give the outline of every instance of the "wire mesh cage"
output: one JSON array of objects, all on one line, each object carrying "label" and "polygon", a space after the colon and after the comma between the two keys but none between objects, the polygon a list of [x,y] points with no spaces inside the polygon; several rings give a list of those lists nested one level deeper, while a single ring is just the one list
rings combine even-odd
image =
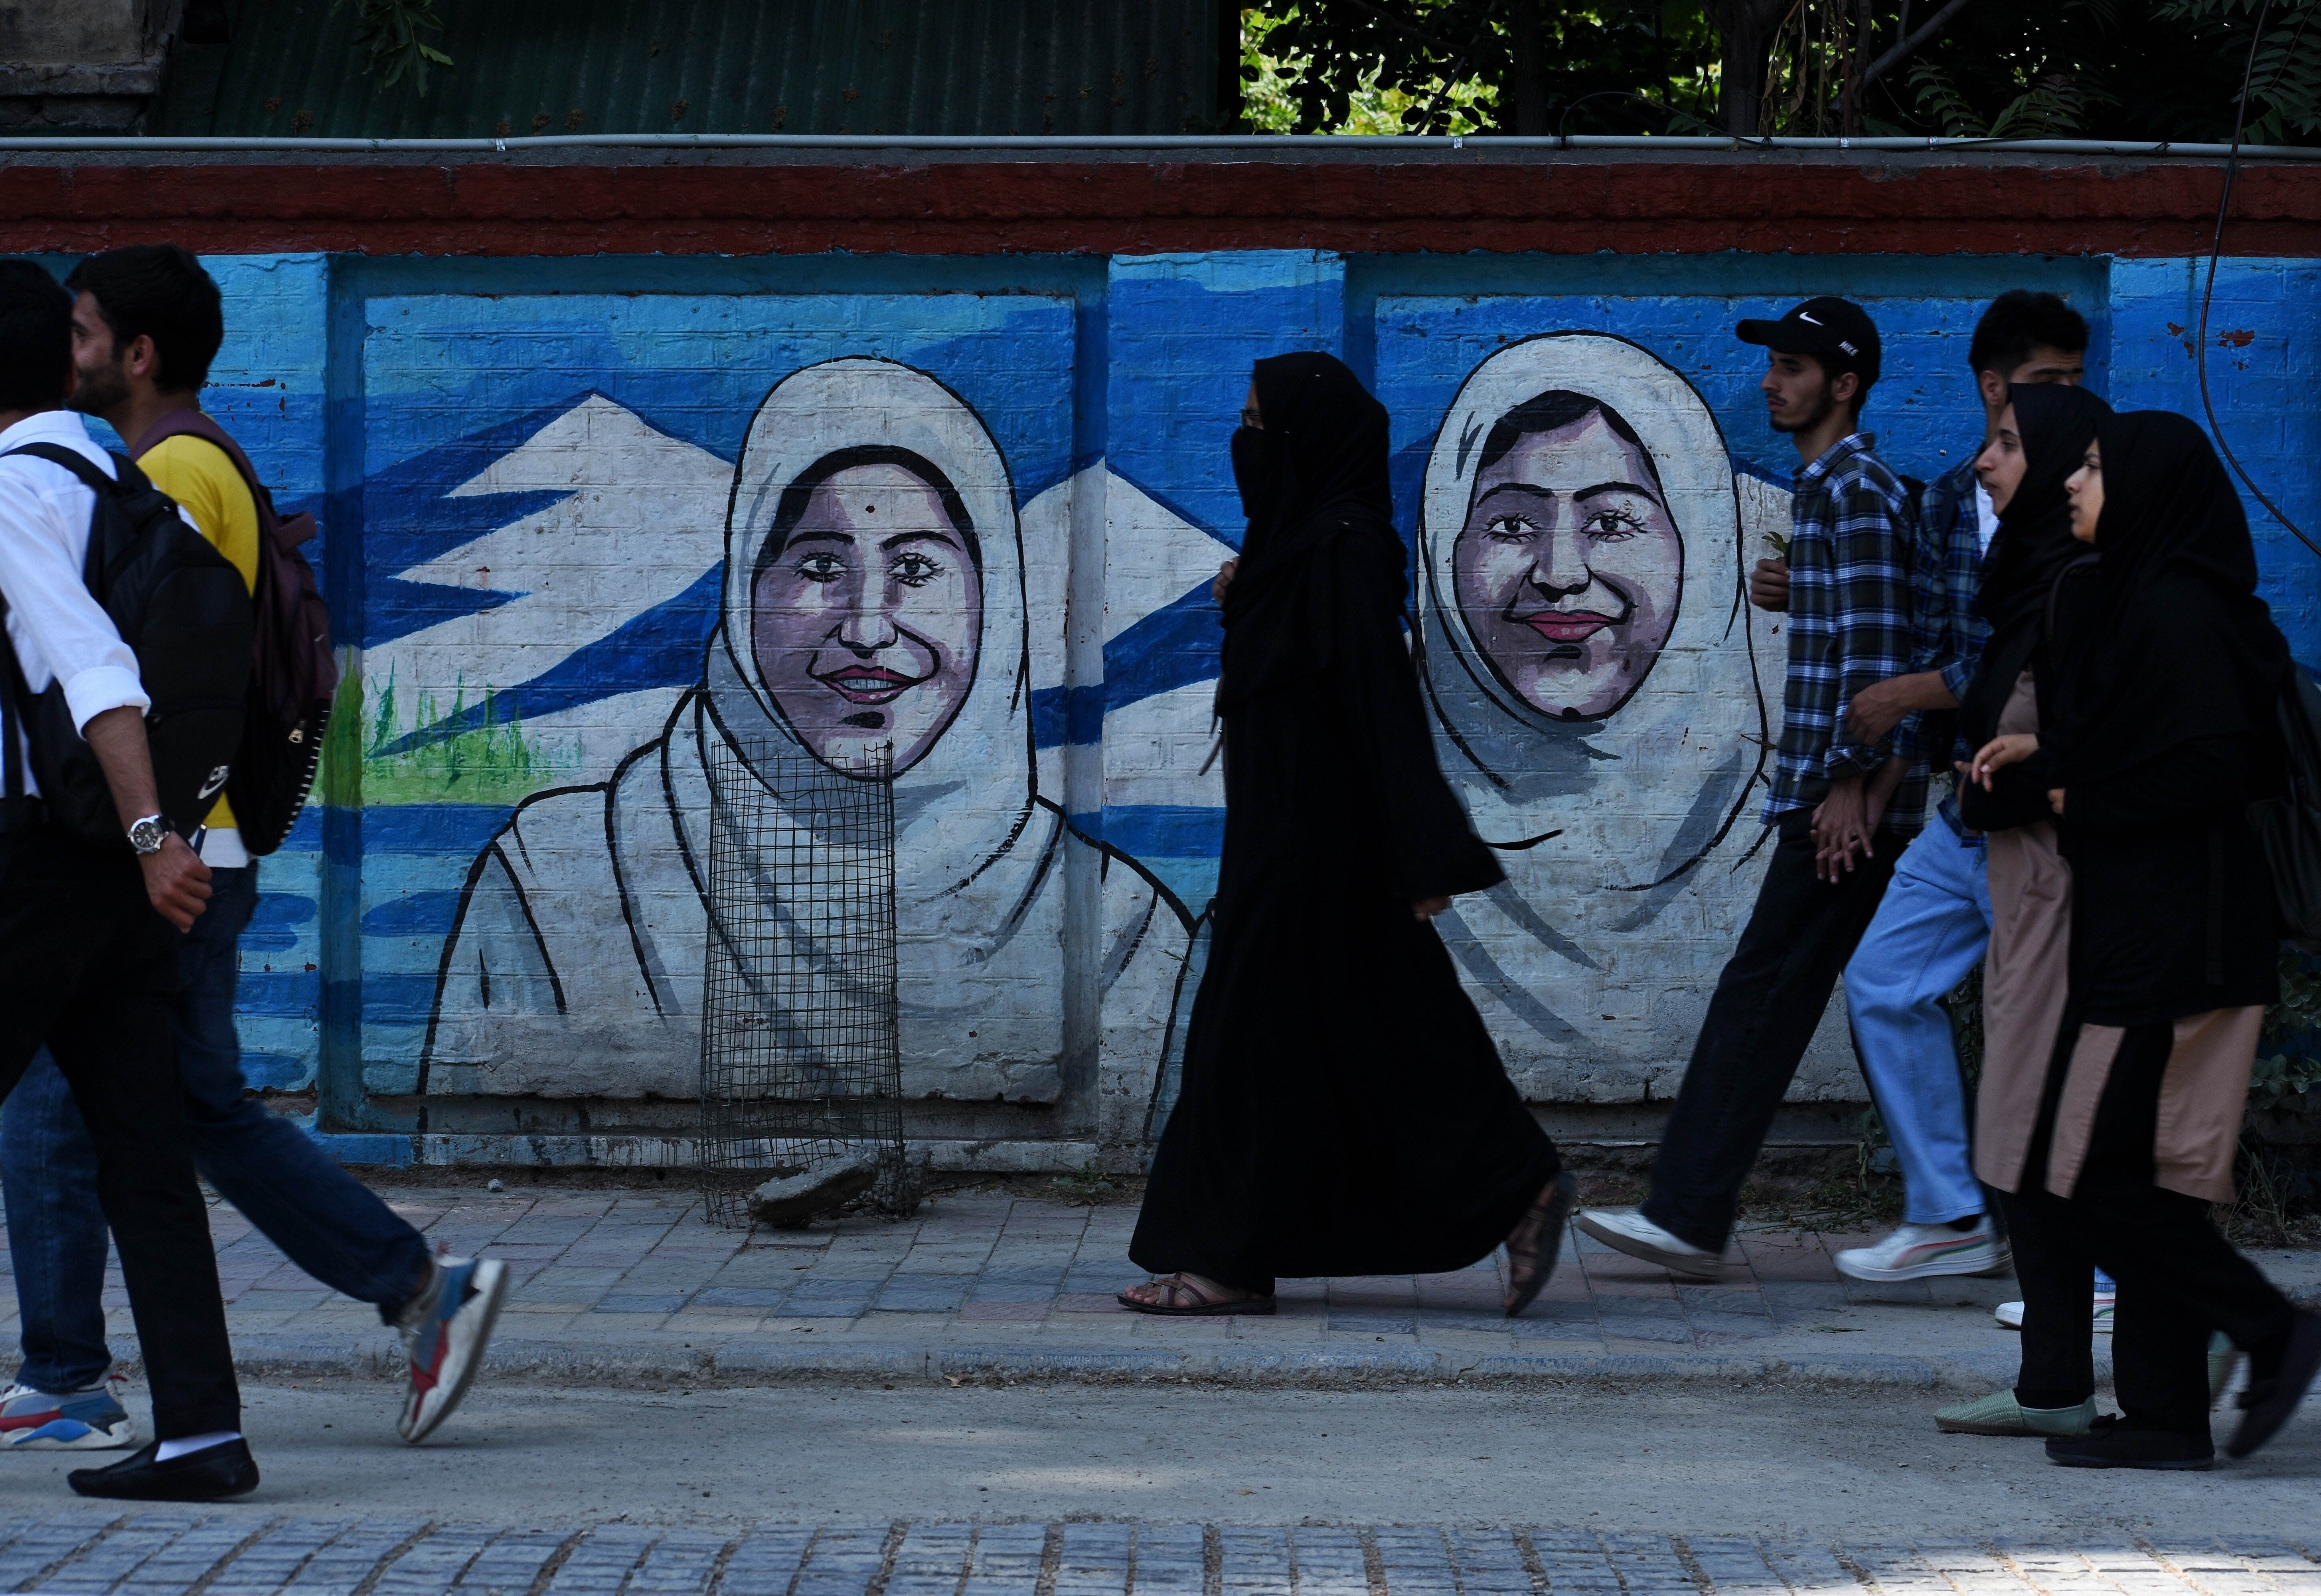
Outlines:
[{"label": "wire mesh cage", "polygon": [[772,1213],[752,1191],[776,1181],[797,1216],[829,1208],[868,1189],[880,1207],[906,1213],[917,1204],[901,1134],[892,745],[876,745],[835,769],[787,742],[760,746],[708,739],[712,801],[708,867],[710,914],[701,1059],[701,1163],[705,1207],[712,1223],[739,1227]]}]

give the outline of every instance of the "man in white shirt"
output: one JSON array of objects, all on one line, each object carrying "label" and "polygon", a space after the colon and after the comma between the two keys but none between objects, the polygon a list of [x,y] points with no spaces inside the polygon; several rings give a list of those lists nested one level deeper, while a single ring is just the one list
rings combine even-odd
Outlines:
[{"label": "man in white shirt", "polygon": [[[1905,1223],[1876,1245],[1840,1252],[1834,1262],[1841,1273],[1872,1281],[2005,1272],[2010,1254],[1971,1168],[1965,1099],[1945,998],[1983,958],[1992,918],[1981,837],[1961,825],[1954,798],[1949,796],[1898,863],[1893,883],[1844,974],[1855,1043],[1905,1179]],[[1989,628],[1974,605],[1998,519],[1989,488],[1976,475],[1976,461],[1998,431],[2013,384],[2080,384],[2089,334],[2083,318],[2054,294],[2016,289],[1999,296],[1980,318],[1967,353],[1987,420],[1983,440],[1924,490],[1912,588],[1914,645],[1910,670],[1857,693],[1848,721],[1866,738],[1896,727],[1896,752],[1925,762],[1932,775],[1948,774],[1953,753],[1950,716],[1974,677]]]},{"label": "man in white shirt", "polygon": [[[5,632],[26,695],[10,703],[0,748],[6,778],[0,799],[0,1092],[12,1087],[44,1044],[69,1082],[100,1153],[99,1194],[119,1252],[151,1390],[157,1441],[107,1469],[75,1471],[69,1482],[80,1494],[139,1500],[217,1500],[255,1489],[259,1473],[240,1434],[239,1398],[207,1219],[187,1148],[172,1041],[169,999],[178,982],[177,936],[202,914],[210,871],[160,816],[142,716],[149,706],[134,656],[81,581],[95,494],[63,465],[14,451],[32,443],[64,447],[113,472],[77,417],[61,408],[71,387],[70,296],[32,263],[0,260],[0,595],[6,602]],[[119,847],[94,847],[48,824],[35,774],[24,710],[55,681],[103,770],[125,834]]]}]

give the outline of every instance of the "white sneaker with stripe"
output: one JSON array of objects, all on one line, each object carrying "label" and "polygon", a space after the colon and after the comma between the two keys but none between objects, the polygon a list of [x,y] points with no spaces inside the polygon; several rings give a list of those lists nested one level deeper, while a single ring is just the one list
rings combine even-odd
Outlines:
[{"label": "white sneaker with stripe", "polygon": [[1985,1216],[1963,1231],[1945,1225],[1904,1225],[1877,1245],[1839,1252],[1833,1260],[1838,1272],[1864,1281],[1890,1282],[1940,1276],[2002,1274],[2011,1267],[2011,1254]]}]

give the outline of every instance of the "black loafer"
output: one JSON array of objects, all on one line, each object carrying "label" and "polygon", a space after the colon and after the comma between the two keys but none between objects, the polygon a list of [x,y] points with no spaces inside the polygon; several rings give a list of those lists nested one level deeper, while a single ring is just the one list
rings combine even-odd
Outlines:
[{"label": "black loafer", "polygon": [[2172,1471],[2207,1471],[2214,1466],[2214,1448],[2207,1437],[2129,1426],[2116,1415],[2098,1416],[2087,1436],[2052,1438],[2044,1444],[2049,1462],[2063,1466],[2092,1468],[2123,1468]]},{"label": "black loafer", "polygon": [[258,1488],[260,1474],[245,1442],[238,1438],[161,1462],[156,1460],[159,1443],[150,1443],[128,1457],[105,1467],[72,1471],[67,1477],[72,1490],[84,1496],[112,1499],[165,1501],[217,1501],[242,1495]]},{"label": "black loafer", "polygon": [[2270,1440],[2297,1409],[2321,1368],[2321,1314],[2300,1309],[2293,1319],[2282,1361],[2270,1378],[2260,1380],[2253,1375],[2239,1400],[2244,1411],[2241,1423],[2225,1448],[2229,1457],[2244,1459]]}]

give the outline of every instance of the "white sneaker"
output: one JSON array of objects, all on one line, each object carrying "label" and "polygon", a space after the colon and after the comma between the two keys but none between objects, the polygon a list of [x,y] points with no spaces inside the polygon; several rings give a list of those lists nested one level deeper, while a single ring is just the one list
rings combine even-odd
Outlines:
[{"label": "white sneaker", "polygon": [[1864,1281],[1900,1281],[1936,1276],[2000,1274],[2011,1268],[2011,1254],[1985,1218],[1970,1229],[1960,1232],[1946,1226],[1904,1224],[1885,1239],[1870,1246],[1843,1250],[1833,1260],[1839,1272]]},{"label": "white sneaker", "polygon": [[[2107,1335],[2112,1332],[2116,1304],[2116,1292],[2096,1292],[2092,1299],[2092,1330],[2093,1334]],[[2025,1304],[2018,1300],[2000,1303],[1994,1311],[1995,1321],[2003,1328],[2021,1330]]]},{"label": "white sneaker", "polygon": [[1724,1254],[1690,1245],[1643,1216],[1640,1210],[1588,1210],[1581,1211],[1575,1222],[1579,1231],[1623,1253],[1696,1279],[1719,1279],[1724,1274]]}]

